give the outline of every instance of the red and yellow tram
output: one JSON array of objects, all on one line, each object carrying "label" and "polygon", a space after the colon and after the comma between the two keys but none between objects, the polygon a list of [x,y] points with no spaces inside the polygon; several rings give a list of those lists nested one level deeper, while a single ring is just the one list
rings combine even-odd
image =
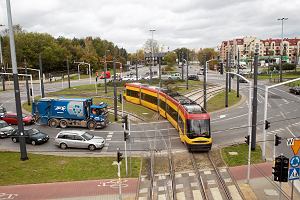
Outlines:
[{"label": "red and yellow tram", "polygon": [[212,144],[212,140],[210,128],[210,115],[199,105],[193,101],[186,97],[182,96],[177,93],[172,93],[164,89],[152,86],[150,86],[138,83],[127,83],[125,86],[124,98],[128,101],[137,104],[139,104],[156,111],[160,113],[160,115],[167,119],[178,131],[182,142],[185,143],[189,151],[210,151]]}]

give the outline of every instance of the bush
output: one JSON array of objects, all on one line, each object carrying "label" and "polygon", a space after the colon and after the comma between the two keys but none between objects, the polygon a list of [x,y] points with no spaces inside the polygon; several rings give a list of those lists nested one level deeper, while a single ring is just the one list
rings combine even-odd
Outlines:
[{"label": "bush", "polygon": [[[283,63],[282,66],[282,70],[293,70],[297,67],[295,66],[297,65],[288,63]],[[280,65],[277,64],[272,66],[271,65],[270,70],[274,71],[272,70],[275,70],[273,69],[280,70]]]}]

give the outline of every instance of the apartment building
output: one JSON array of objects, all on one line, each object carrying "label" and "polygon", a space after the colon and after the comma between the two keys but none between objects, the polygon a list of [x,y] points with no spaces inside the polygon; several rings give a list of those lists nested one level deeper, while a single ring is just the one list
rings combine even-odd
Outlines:
[{"label": "apartment building", "polygon": [[[273,39],[271,38],[262,40],[255,37],[246,37],[242,38],[238,38],[231,40],[227,41],[223,41],[220,48],[220,58],[222,62],[226,63],[228,57],[231,65],[235,65],[237,63],[238,51],[240,55],[240,61],[249,63],[249,62],[253,61],[254,51],[255,53],[255,47],[258,46],[259,60],[261,64],[270,63],[279,63],[280,59],[281,51],[281,45],[282,39]],[[283,62],[296,63],[300,64],[300,58],[299,60],[300,52],[300,38],[283,38]]]}]

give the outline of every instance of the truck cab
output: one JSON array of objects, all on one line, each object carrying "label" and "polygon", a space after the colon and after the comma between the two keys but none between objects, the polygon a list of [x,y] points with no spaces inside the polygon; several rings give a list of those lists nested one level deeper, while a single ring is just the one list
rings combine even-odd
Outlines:
[{"label": "truck cab", "polygon": [[97,123],[97,127],[105,127],[108,123],[108,115],[107,104],[106,104],[102,102],[98,105],[91,105],[90,108],[91,112],[90,113],[90,118],[95,120]]}]

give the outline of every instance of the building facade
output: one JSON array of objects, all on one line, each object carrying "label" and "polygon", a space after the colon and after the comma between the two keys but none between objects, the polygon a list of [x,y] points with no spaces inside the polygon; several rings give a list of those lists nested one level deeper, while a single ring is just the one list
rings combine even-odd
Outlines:
[{"label": "building facade", "polygon": [[296,64],[300,64],[300,58],[299,60],[300,52],[300,38],[284,38],[282,43],[282,39],[273,39],[271,38],[262,40],[255,37],[246,37],[242,38],[239,38],[227,41],[223,41],[220,48],[220,58],[223,63],[230,64],[231,66],[237,64],[238,52],[240,56],[240,63],[248,63],[253,61],[254,54],[256,45],[258,46],[259,60],[262,65],[268,65],[268,63],[279,63],[281,54],[281,45],[283,45],[282,52],[283,58],[283,62],[293,63]]}]

